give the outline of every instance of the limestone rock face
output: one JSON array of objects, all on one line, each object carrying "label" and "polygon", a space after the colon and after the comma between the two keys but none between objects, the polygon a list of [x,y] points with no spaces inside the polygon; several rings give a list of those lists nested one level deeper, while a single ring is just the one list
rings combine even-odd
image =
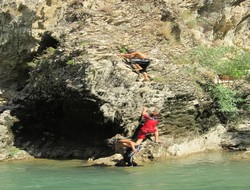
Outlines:
[{"label": "limestone rock face", "polygon": [[[189,151],[178,150],[185,141],[184,136],[189,141],[193,138],[200,142],[204,142],[199,134],[209,131],[220,122],[213,105],[213,99],[200,88],[197,88],[197,82],[190,75],[188,66],[172,64],[169,57],[173,55],[182,56],[183,52],[197,45],[230,45],[242,47],[249,50],[249,15],[249,0],[241,1],[205,1],[191,0],[187,1],[153,0],[137,0],[133,1],[111,0],[88,0],[84,1],[66,0],[7,0],[1,0],[0,20],[2,27],[0,38],[0,89],[6,91],[10,89],[18,90],[18,93],[2,93],[1,95],[10,100],[8,106],[20,121],[13,126],[16,144],[20,147],[27,150],[33,155],[38,157],[69,158],[96,158],[113,154],[112,150],[105,147],[104,140],[117,133],[121,133],[129,138],[134,138],[139,124],[140,113],[144,105],[150,108],[157,108],[161,114],[159,129],[163,144],[145,143],[145,146],[150,147],[150,151],[142,151],[142,158],[157,158],[168,154],[178,155]],[[149,67],[148,72],[154,81],[146,83],[136,80],[138,76],[122,60],[117,54],[124,47],[135,49],[146,53],[153,60]],[[206,150],[196,146],[193,151]],[[173,150],[167,148],[173,146]]]},{"label": "limestone rock face", "polygon": [[0,82],[1,88],[5,87],[12,88],[16,89],[18,84],[15,80],[22,79],[23,74],[18,72],[19,69],[22,69],[22,64],[29,59],[30,53],[35,43],[35,39],[32,35],[32,24],[34,17],[35,13],[26,6],[19,6],[15,4],[9,4],[5,6],[1,3],[0,20],[2,28],[0,34]]},{"label": "limestone rock face", "polygon": [[[40,42],[43,38],[44,34],[49,33],[66,46],[74,46],[75,41],[80,40],[82,44],[89,47],[91,43],[92,48],[88,47],[89,53],[95,54],[100,50],[100,58],[106,57],[118,47],[127,46],[135,49],[139,49],[149,53],[152,58],[167,61],[169,53],[174,48],[175,44],[180,42],[187,47],[200,44],[211,44],[235,45],[245,49],[249,49],[249,0],[239,1],[199,1],[195,0],[185,1],[172,1],[167,0],[163,1],[139,0],[131,2],[116,0],[93,1],[89,0],[82,2],[77,2],[73,0],[49,0],[43,1],[21,0],[2,0],[1,5],[0,19],[2,26],[0,44],[1,51],[0,58],[1,65],[0,69],[1,77],[1,85],[5,84],[14,88],[18,88],[18,84],[12,80],[18,79],[19,84],[27,76],[23,74],[25,63],[32,60],[35,55],[45,48],[47,41]],[[166,49],[166,44],[171,47]]]},{"label": "limestone rock face", "polygon": [[9,112],[6,111],[1,114],[0,123],[0,134],[1,139],[0,150],[2,151],[13,145],[13,141],[14,141],[12,132],[11,131],[10,127],[14,124],[15,120],[16,119],[9,115]]},{"label": "limestone rock face", "polygon": [[15,159],[13,160],[30,158],[32,157],[26,152],[15,147],[14,146],[14,137],[11,128],[17,120],[18,119],[12,116],[11,117],[10,111],[4,111],[4,112],[0,114],[0,161],[5,160],[10,160]]}]

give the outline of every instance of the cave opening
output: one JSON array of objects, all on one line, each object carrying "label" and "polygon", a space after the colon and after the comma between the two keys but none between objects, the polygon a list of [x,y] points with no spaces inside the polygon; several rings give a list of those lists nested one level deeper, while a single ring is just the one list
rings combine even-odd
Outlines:
[{"label": "cave opening", "polygon": [[74,97],[70,96],[48,100],[49,99],[41,99],[23,106],[15,113],[20,121],[13,126],[13,131],[15,138],[15,146],[21,149],[25,150],[33,156],[43,158],[70,159],[86,159],[90,157],[100,157],[110,155],[113,151],[105,145],[105,139],[109,138],[118,133],[122,133],[122,129],[120,126],[121,121],[118,117],[112,121],[106,121],[100,109],[100,102],[96,101],[95,99],[74,94]]}]

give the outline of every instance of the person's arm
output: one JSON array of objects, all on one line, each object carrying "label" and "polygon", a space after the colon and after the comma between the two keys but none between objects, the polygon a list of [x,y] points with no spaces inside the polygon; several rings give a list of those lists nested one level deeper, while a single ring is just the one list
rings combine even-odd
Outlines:
[{"label": "person's arm", "polygon": [[142,113],[142,115],[146,114],[147,110],[146,106],[145,108],[144,106]]},{"label": "person's arm", "polygon": [[133,141],[129,141],[128,144],[130,144],[131,147],[133,152],[136,153],[137,153],[137,150],[135,148],[135,143]]},{"label": "person's arm", "polygon": [[119,55],[126,58],[131,59],[133,55],[128,53],[123,53],[119,54]]},{"label": "person's arm", "polygon": [[122,139],[118,141],[123,144],[123,145],[127,147],[132,148],[133,152],[135,152],[136,154],[137,150],[135,148],[135,142],[132,141],[127,139]]},{"label": "person's arm", "polygon": [[147,113],[147,107],[144,107],[142,113],[141,114],[145,119],[149,118],[148,114]]}]

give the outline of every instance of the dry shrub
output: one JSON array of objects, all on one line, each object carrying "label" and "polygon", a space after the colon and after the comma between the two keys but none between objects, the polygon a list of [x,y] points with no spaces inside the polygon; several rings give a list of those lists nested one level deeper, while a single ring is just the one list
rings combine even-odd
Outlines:
[{"label": "dry shrub", "polygon": [[171,43],[175,43],[176,39],[175,41],[175,36],[173,34],[173,23],[169,22],[160,22],[162,23],[158,23],[156,27],[157,29],[157,36],[162,38],[166,40],[170,43],[173,44]]},{"label": "dry shrub", "polygon": [[171,24],[170,22],[166,22],[162,23],[162,24],[159,28],[159,35],[163,36],[163,37],[168,39],[172,38],[172,34],[171,33],[172,29]]}]

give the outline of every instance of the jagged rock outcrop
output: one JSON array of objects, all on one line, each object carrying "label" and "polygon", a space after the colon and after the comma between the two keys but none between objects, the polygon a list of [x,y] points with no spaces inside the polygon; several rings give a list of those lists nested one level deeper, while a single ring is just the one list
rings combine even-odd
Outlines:
[{"label": "jagged rock outcrop", "polygon": [[16,121],[17,123],[17,118],[14,117],[10,115],[10,111],[8,110],[9,111],[4,111],[4,112],[0,114],[0,161],[5,160],[15,160],[20,159],[31,158],[31,156],[24,151],[19,149],[14,146],[14,137],[11,128]]},{"label": "jagged rock outcrop", "polygon": [[[19,85],[22,85],[22,78],[27,76],[25,74],[25,69],[22,68],[23,64],[30,58],[31,49],[32,49],[35,43],[35,39],[32,35],[32,18],[35,13],[30,9],[26,6],[11,4],[4,6],[2,1],[0,15],[1,30],[0,35],[0,61],[1,65],[0,70],[0,79],[1,89],[17,89]],[[23,72],[19,72],[20,69]]]},{"label": "jagged rock outcrop", "polygon": [[1,157],[1,158],[5,157],[2,155],[6,153],[3,152],[9,149],[9,148],[13,146],[13,142],[14,140],[13,135],[10,128],[13,124],[15,121],[15,119],[9,115],[10,114],[6,111],[0,115],[0,142],[1,142],[0,147],[1,153],[0,151]]},{"label": "jagged rock outcrop", "polygon": [[[200,44],[212,45],[216,44],[235,45],[249,49],[249,41],[245,39],[249,33],[248,1],[233,1],[229,3],[222,1],[198,1],[194,0],[186,1],[148,0],[126,1],[119,0],[105,1],[99,1],[89,0],[81,2],[70,0],[51,0],[43,1],[22,0],[18,1],[2,1],[0,16],[3,30],[0,40],[1,47],[0,62],[0,77],[5,78],[0,83],[0,89],[8,90],[13,84],[20,92],[9,102],[8,106],[20,121],[14,125],[13,130],[16,144],[33,155],[39,157],[68,158],[95,158],[112,154],[112,150],[105,148],[104,139],[112,136],[117,133],[122,133],[131,139],[139,124],[140,113],[143,106],[156,107],[160,110],[162,118],[159,128],[163,145],[145,144],[153,147],[152,151],[142,153],[142,158],[156,158],[167,154],[167,148],[175,144],[175,150],[188,139],[194,138],[199,139],[199,135],[220,123],[219,119],[210,96],[201,88],[197,88],[197,81],[189,74],[189,65],[176,65],[169,60],[172,55],[180,55],[188,49]],[[136,82],[137,74],[132,72],[117,54],[122,47],[137,49],[146,52],[153,60],[148,73],[153,77],[153,81],[146,83]],[[19,73],[18,77],[9,73]],[[10,94],[3,93],[4,98]],[[24,71],[30,71],[28,76]],[[18,83],[14,82],[18,78]],[[177,152],[172,154],[181,154]]]},{"label": "jagged rock outcrop", "polygon": [[227,134],[230,138],[223,139],[221,145],[226,149],[228,149],[232,151],[244,151],[249,150],[250,144],[250,124],[247,120],[241,124],[237,126],[237,129],[229,130],[227,133]]}]

